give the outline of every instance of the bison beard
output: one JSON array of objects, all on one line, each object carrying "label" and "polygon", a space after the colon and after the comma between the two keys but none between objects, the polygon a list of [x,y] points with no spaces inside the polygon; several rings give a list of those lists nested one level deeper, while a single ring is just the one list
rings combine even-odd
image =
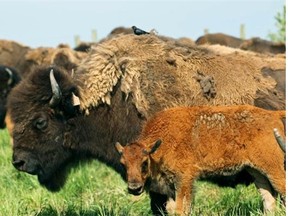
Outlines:
[{"label": "bison beard", "polygon": [[79,161],[73,160],[75,159],[71,159],[67,161],[60,166],[59,166],[57,170],[52,172],[52,174],[47,176],[42,172],[41,172],[37,175],[39,183],[43,186],[48,190],[52,192],[56,192],[60,191],[65,184],[68,176],[70,172],[73,167],[77,167],[79,165]]},{"label": "bison beard", "polygon": [[47,189],[52,192],[56,192],[60,191],[60,190],[64,185],[66,181],[68,173],[66,169],[59,169],[49,178],[40,174],[38,174],[38,179],[39,183]]}]

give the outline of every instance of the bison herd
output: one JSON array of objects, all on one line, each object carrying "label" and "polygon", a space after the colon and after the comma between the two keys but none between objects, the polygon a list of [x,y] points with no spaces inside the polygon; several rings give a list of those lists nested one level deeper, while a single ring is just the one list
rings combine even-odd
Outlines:
[{"label": "bison herd", "polygon": [[113,168],[128,184],[128,191],[137,195],[145,190],[150,194],[152,212],[157,216],[161,212],[186,215],[190,212],[193,182],[197,178],[210,180],[221,185],[235,185],[239,183],[255,183],[263,199],[265,211],[273,211],[278,193],[285,202],[285,148],[282,143],[285,138],[285,84],[285,76],[286,64],[285,45],[274,43],[257,38],[243,40],[222,34],[211,34],[205,35],[194,42],[188,38],[176,39],[155,34],[134,34],[133,30],[120,27],[113,30],[108,36],[97,43],[84,43],[74,49],[62,44],[55,48],[31,48],[12,41],[0,41],[0,128],[7,127],[12,139],[13,156],[12,164],[17,169],[37,176],[40,184],[51,191],[57,191],[62,188],[69,173],[68,168],[75,159],[94,158]]}]

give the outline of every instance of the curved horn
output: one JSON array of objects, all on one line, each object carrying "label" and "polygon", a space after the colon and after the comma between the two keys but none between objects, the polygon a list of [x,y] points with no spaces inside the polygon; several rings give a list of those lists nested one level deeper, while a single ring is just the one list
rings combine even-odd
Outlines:
[{"label": "curved horn", "polygon": [[50,107],[54,108],[55,107],[58,105],[61,100],[62,96],[62,93],[58,84],[55,78],[54,74],[53,69],[51,69],[50,74],[50,80],[52,92],[53,94],[51,99],[49,103]]},{"label": "curved horn", "polygon": [[281,136],[276,128],[274,128],[274,135],[277,141],[277,142],[282,150],[285,152],[286,152],[286,149],[285,142]]},{"label": "curved horn", "polygon": [[7,82],[8,86],[12,84],[13,80],[13,74],[11,70],[9,68],[5,67],[5,71],[9,74],[9,78]]}]

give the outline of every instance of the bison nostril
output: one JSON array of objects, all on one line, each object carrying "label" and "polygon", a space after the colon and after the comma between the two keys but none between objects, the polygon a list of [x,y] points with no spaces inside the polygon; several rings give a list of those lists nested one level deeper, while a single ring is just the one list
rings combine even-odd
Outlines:
[{"label": "bison nostril", "polygon": [[25,163],[25,161],[21,160],[15,160],[17,161],[13,161],[12,163],[15,168],[20,169],[21,169],[21,166],[22,168]]}]

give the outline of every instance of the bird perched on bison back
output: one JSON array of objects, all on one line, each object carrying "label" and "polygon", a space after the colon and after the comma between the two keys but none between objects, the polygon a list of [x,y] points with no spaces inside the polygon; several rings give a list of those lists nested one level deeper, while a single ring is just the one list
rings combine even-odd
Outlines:
[{"label": "bird perched on bison back", "polygon": [[150,33],[136,27],[137,26],[132,26],[132,27],[134,34],[139,35],[146,34],[150,34]]}]

